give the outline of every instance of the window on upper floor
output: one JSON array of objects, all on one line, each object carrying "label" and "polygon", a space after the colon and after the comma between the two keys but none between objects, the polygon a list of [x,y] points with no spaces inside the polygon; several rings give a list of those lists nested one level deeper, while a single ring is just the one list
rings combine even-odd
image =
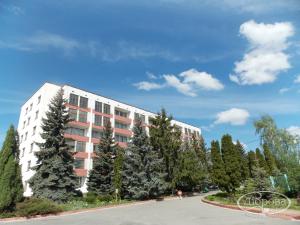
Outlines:
[{"label": "window on upper floor", "polygon": [[76,188],[80,188],[83,187],[84,183],[85,183],[86,177],[82,176],[77,176],[76,179],[77,179],[76,182],[77,180],[76,187]]},{"label": "window on upper floor", "polygon": [[28,172],[31,168],[31,161],[30,159],[27,163],[27,170]]},{"label": "window on upper floor", "polygon": [[25,153],[25,148],[22,149],[22,153],[21,157],[24,157]]},{"label": "window on upper floor", "polygon": [[21,135],[20,142],[20,144],[23,140],[23,135]]},{"label": "window on upper floor", "polygon": [[24,121],[23,124],[23,129],[24,129],[26,125],[26,121]]},{"label": "window on upper floor", "polygon": [[25,133],[24,141],[26,141],[28,136],[28,132]]},{"label": "window on upper floor", "polygon": [[83,129],[71,127],[70,127],[66,129],[65,133],[70,134],[82,136],[84,136],[85,130]]},{"label": "window on upper floor", "polygon": [[87,117],[88,113],[83,111],[79,111],[79,119],[78,119],[80,122],[87,123]]},{"label": "window on upper floor", "polygon": [[39,104],[41,101],[41,94],[38,98],[37,104]]},{"label": "window on upper floor", "polygon": [[35,114],[35,120],[37,120],[38,119],[39,111],[37,110]]},{"label": "window on upper floor", "polygon": [[94,124],[97,126],[102,126],[102,116],[99,115],[95,115],[94,120]]},{"label": "window on upper floor", "polygon": [[86,148],[86,143],[84,142],[76,141],[76,152],[85,152]]},{"label": "window on upper floor", "polygon": [[98,112],[102,113],[102,103],[97,101],[95,101],[95,111]]},{"label": "window on upper floor", "polygon": [[74,168],[77,169],[84,169],[84,159],[75,159],[74,162]]},{"label": "window on upper floor", "polygon": [[136,122],[139,118],[144,124],[145,122],[145,115],[137,113],[134,113],[134,119]]},{"label": "window on upper floor", "polygon": [[30,106],[29,111],[31,111],[33,107],[33,103],[31,103]]},{"label": "window on upper floor", "polygon": [[70,151],[75,151],[75,141],[70,139],[66,139],[66,143],[68,146]]},{"label": "window on upper floor", "polygon": [[108,104],[104,104],[103,107],[103,113],[108,114],[110,114],[110,105]]},{"label": "window on upper floor", "polygon": [[127,118],[128,116],[128,112],[126,112],[115,109],[115,115]]},{"label": "window on upper floor", "polygon": [[30,119],[32,118],[28,117],[27,122],[27,127],[30,123]]},{"label": "window on upper floor", "polygon": [[117,134],[115,136],[115,141],[120,142],[128,142],[129,140],[129,138],[128,137]]},{"label": "window on upper floor", "polygon": [[80,105],[78,105],[82,108],[88,108],[88,98],[80,96]]},{"label": "window on upper floor", "polygon": [[69,115],[70,119],[76,121],[77,119],[77,110],[75,109],[69,108]]},{"label": "window on upper floor", "polygon": [[125,124],[115,121],[115,128],[126,129],[130,128],[129,127],[129,125]]},{"label": "window on upper floor", "polygon": [[25,111],[25,116],[28,112],[28,106]]},{"label": "window on upper floor", "polygon": [[36,127],[37,126],[33,127],[33,131],[32,135],[35,135],[36,131]]},{"label": "window on upper floor", "polygon": [[188,129],[187,128],[184,129],[185,131],[186,136],[188,133]]},{"label": "window on upper floor", "polygon": [[79,99],[78,95],[72,94],[71,92],[69,99],[69,104],[74,106],[78,106],[78,97]]},{"label": "window on upper floor", "polygon": [[103,117],[103,125],[106,126],[108,122],[109,123],[110,122],[110,118],[108,117]]},{"label": "window on upper floor", "polygon": [[104,132],[100,131],[93,130],[92,133],[92,138],[102,139],[101,138],[103,137],[103,133]]},{"label": "window on upper floor", "polygon": [[31,143],[30,148],[30,152],[28,153],[32,153],[33,152],[34,144],[35,143]]}]

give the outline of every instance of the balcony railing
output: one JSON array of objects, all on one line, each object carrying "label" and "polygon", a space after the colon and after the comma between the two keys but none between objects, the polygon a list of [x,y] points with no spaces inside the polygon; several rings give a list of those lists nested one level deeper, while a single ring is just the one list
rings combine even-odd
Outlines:
[{"label": "balcony railing", "polygon": [[122,122],[126,124],[131,124],[132,123],[132,119],[129,118],[116,115],[114,115],[115,120],[116,120],[120,122]]}]

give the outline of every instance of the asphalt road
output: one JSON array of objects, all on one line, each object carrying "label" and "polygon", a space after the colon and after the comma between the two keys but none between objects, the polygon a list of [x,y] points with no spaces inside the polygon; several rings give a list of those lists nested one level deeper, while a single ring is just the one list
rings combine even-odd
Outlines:
[{"label": "asphalt road", "polygon": [[198,197],[189,197],[182,200],[169,200],[158,202],[148,202],[143,204],[124,206],[116,208],[101,209],[90,212],[83,212],[71,215],[53,216],[44,218],[13,222],[4,222],[0,224],[36,225],[279,225],[300,224],[300,221],[290,221],[249,214],[241,211],[231,210],[205,204],[201,202],[201,197],[197,196]]}]

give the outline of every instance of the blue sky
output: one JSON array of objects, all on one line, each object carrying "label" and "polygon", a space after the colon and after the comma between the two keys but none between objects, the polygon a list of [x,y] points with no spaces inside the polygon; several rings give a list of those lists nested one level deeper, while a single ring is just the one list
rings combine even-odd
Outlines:
[{"label": "blue sky", "polygon": [[253,121],[261,115],[268,113],[273,116],[280,127],[289,129],[294,132],[300,132],[300,80],[296,80],[300,72],[300,2],[296,0],[275,0],[271,1],[255,0],[210,0],[196,1],[174,0],[134,1],[103,0],[81,1],[77,0],[43,1],[32,0],[28,1],[0,1],[0,8],[0,103],[0,144],[10,123],[17,125],[20,107],[23,102],[46,81],[61,84],[67,83],[77,87],[93,91],[156,112],[163,106],[176,118],[202,128],[204,137],[208,143],[213,139],[218,139],[226,132],[246,144],[248,149],[254,149],[258,144],[258,139],[254,132]]}]

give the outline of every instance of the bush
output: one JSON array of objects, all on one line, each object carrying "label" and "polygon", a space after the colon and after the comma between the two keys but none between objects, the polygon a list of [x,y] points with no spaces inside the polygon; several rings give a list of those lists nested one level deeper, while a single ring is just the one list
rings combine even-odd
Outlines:
[{"label": "bush", "polygon": [[97,199],[97,194],[92,192],[88,192],[84,198],[84,202],[85,201],[89,204],[95,204]]},{"label": "bush", "polygon": [[63,210],[59,205],[52,201],[51,200],[34,198],[29,198],[31,199],[26,200],[23,202],[17,204],[16,209],[16,215],[18,216],[31,217],[37,215],[56,214],[63,211]]},{"label": "bush", "polygon": [[103,202],[110,202],[114,200],[114,197],[111,195],[100,195],[97,197],[98,201]]}]

